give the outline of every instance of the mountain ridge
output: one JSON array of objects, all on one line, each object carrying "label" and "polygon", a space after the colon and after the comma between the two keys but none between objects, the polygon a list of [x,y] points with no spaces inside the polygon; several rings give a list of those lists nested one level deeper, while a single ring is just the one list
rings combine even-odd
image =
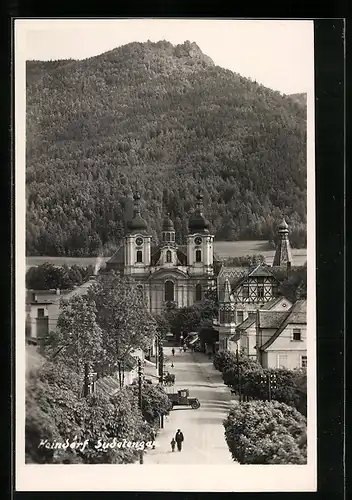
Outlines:
[{"label": "mountain ridge", "polygon": [[192,42],[173,46],[169,41],[139,43],[135,42],[83,60],[27,62],[27,251],[29,255],[93,255],[122,238],[126,217],[126,207],[130,207],[132,193],[138,186],[143,198],[143,208],[154,237],[158,237],[163,210],[170,211],[175,221],[177,236],[180,241],[187,230],[187,220],[199,189],[203,190],[206,214],[218,239],[272,239],[276,231],[277,220],[284,215],[288,218],[294,243],[304,246],[306,201],[305,126],[305,109],[293,100],[228,70],[219,67]]}]

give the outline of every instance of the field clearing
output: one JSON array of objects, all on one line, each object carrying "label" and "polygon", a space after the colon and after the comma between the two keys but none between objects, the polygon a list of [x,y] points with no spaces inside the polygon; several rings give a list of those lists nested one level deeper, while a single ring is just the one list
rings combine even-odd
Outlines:
[{"label": "field clearing", "polygon": [[[256,254],[261,254],[265,257],[267,264],[271,265],[274,257],[275,250],[270,248],[266,241],[258,240],[252,241],[222,242],[214,242],[214,250],[220,258],[237,257]],[[81,266],[85,267],[96,264],[98,259],[99,259],[105,262],[111,257],[58,257],[38,256],[26,257],[26,267],[27,269],[34,266],[39,266],[45,262],[49,262],[58,266],[66,264],[66,265],[71,266],[75,264]],[[307,249],[292,249],[294,265],[301,266],[307,261]]]}]

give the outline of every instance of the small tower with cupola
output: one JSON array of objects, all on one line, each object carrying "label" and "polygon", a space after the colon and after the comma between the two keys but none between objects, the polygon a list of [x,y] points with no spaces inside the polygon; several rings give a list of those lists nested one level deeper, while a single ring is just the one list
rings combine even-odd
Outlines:
[{"label": "small tower with cupola", "polygon": [[137,192],[134,196],[134,208],[133,217],[127,224],[127,230],[124,245],[124,273],[129,275],[134,274],[142,274],[146,271],[146,267],[150,266],[151,260],[151,236],[148,231],[148,227],[146,221],[141,215],[140,194]]},{"label": "small tower with cupola", "polygon": [[273,262],[273,266],[285,266],[289,269],[293,264],[292,254],[291,247],[288,235],[289,234],[288,225],[285,219],[283,219],[278,228],[278,242]]},{"label": "small tower with cupola", "polygon": [[187,237],[187,261],[189,268],[189,274],[194,276],[205,275],[211,276],[214,272],[213,267],[213,244],[214,236],[210,234],[209,229],[210,225],[203,215],[203,196],[199,194],[197,197],[197,203],[196,208],[189,221],[189,233]]},{"label": "small tower with cupola", "polygon": [[172,267],[177,265],[177,248],[175,240],[175,231],[173,222],[168,214],[166,214],[163,220],[162,227],[162,234],[160,248],[160,264],[166,267]]}]

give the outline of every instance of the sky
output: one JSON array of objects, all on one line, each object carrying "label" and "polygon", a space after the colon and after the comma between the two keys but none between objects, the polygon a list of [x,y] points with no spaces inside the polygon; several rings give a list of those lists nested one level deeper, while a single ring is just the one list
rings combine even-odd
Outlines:
[{"label": "sky", "polygon": [[314,84],[313,72],[314,68],[313,21],[291,20],[245,20],[171,19],[108,19],[104,20],[82,19],[21,20],[15,22],[15,37],[20,31],[22,43],[15,50],[21,50],[21,58],[31,60],[83,59],[97,55],[134,41],[140,42],[166,40],[174,44],[181,44],[187,40],[197,43],[203,53],[211,57],[215,64],[250,78],[272,89],[286,94],[312,91]]}]

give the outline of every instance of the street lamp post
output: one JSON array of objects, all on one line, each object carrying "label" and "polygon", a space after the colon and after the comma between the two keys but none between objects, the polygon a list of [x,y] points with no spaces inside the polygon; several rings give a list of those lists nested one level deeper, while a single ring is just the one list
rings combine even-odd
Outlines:
[{"label": "street lamp post", "polygon": [[237,368],[238,378],[239,396],[239,402],[241,402],[241,376],[239,360],[239,356],[238,343],[236,343],[236,356]]},{"label": "street lamp post", "polygon": [[[164,377],[164,358],[163,347],[163,343],[161,338],[159,338],[158,346],[159,348],[159,381],[161,385],[163,385]],[[160,426],[163,430],[164,426],[164,419],[163,415],[161,415],[160,420]]]}]

